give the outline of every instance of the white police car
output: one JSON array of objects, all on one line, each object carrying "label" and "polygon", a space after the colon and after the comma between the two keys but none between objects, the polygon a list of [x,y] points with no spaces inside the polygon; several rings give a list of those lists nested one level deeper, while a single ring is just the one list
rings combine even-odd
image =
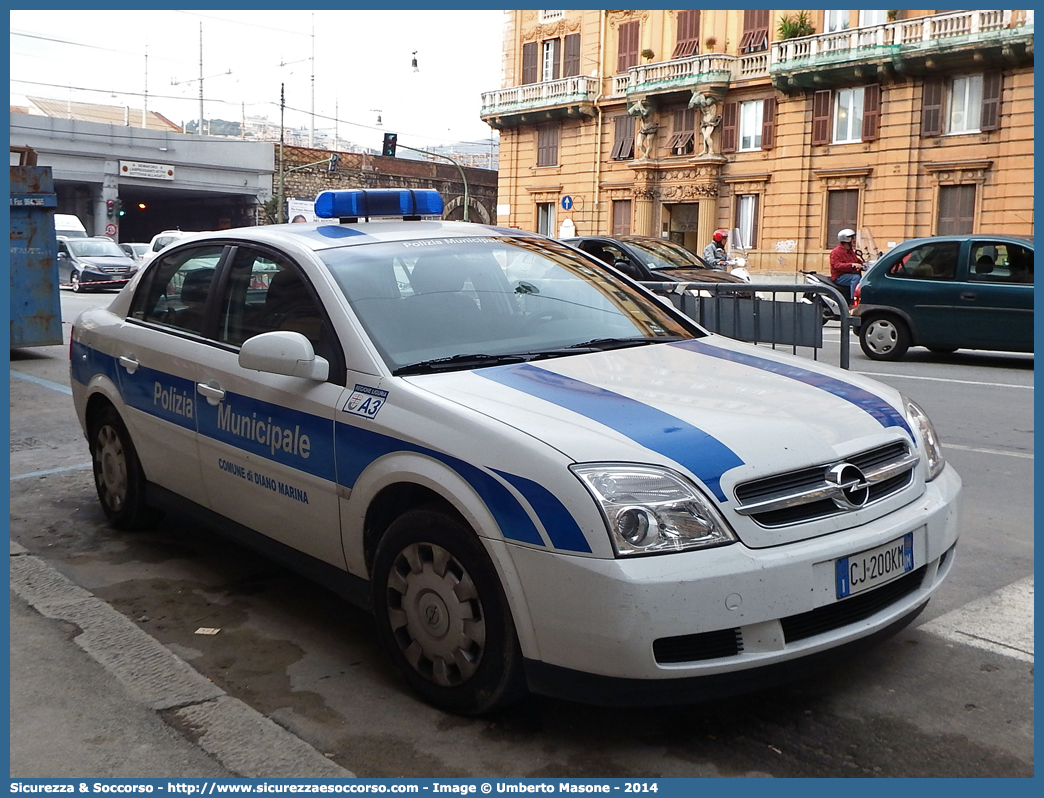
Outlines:
[{"label": "white police car", "polygon": [[[434,705],[463,714],[483,713],[530,690],[600,704],[676,702],[749,690],[807,672],[810,663],[896,631],[915,617],[952,568],[961,485],[923,412],[892,389],[858,375],[711,335],[645,291],[563,244],[521,230],[420,219],[441,214],[442,201],[433,191],[325,192],[316,201],[317,214],[341,223],[270,226],[202,234],[170,247],[134,279],[107,309],[86,310],[74,326],[70,368],[76,409],[93,454],[98,492],[106,514],[118,528],[142,525],[156,506],[181,505],[283,555],[374,610],[382,642],[410,685]],[[392,213],[399,221],[358,221]]]}]

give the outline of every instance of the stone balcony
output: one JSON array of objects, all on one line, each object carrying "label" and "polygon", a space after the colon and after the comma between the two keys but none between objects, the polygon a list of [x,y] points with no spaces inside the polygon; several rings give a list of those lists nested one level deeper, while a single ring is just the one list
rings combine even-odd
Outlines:
[{"label": "stone balcony", "polygon": [[769,51],[759,53],[736,55],[717,53],[700,54],[668,61],[645,64],[629,68],[628,73],[612,77],[611,97],[637,97],[693,90],[710,85],[727,87],[730,82],[768,76]]},{"label": "stone balcony", "polygon": [[1033,64],[1033,24],[1024,11],[974,10],[946,13],[829,33],[772,42],[769,70],[774,87],[786,92],[804,88],[824,88],[878,75],[922,75],[932,70],[981,69],[995,63],[1013,66]]},{"label": "stone balcony", "polygon": [[575,76],[552,81],[528,84],[482,93],[480,118],[493,128],[502,129],[568,117],[594,116],[594,102],[598,94],[600,81],[597,77]]}]

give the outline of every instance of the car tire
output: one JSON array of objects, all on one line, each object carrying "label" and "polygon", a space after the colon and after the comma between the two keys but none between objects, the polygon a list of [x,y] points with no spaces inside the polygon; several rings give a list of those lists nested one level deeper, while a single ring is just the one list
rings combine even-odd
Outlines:
[{"label": "car tire", "polygon": [[103,510],[113,527],[127,530],[140,529],[152,525],[160,513],[146,504],[146,479],[135,449],[125,425],[115,408],[107,403],[90,416],[88,438],[97,492]]},{"label": "car tire", "polygon": [[72,292],[81,293],[85,290],[81,282],[77,271],[73,270],[70,275],[70,281]]},{"label": "car tire", "polygon": [[497,574],[477,535],[458,520],[437,509],[423,508],[408,511],[392,522],[376,549],[372,571],[373,603],[380,640],[408,684],[430,704],[451,713],[468,716],[484,714],[524,695],[525,689],[521,652],[510,611]]},{"label": "car tire", "polygon": [[894,361],[903,358],[910,345],[910,334],[906,324],[894,315],[875,315],[863,319],[860,326],[859,337],[861,349],[869,359],[881,361]]}]

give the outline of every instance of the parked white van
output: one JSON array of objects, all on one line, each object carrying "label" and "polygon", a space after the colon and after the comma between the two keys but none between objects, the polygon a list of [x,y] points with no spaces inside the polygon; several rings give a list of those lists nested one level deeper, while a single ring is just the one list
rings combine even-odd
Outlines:
[{"label": "parked white van", "polygon": [[54,219],[56,235],[68,238],[84,238],[89,237],[86,229],[77,216],[69,214],[55,214]]}]

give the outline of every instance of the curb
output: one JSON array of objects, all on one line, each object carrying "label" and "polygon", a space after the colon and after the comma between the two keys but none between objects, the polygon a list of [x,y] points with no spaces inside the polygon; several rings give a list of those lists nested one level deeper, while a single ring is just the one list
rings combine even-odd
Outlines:
[{"label": "curb", "polygon": [[83,588],[79,587],[16,542],[11,540],[10,582],[12,590],[43,616],[71,623],[81,630],[74,641],[124,686],[130,698],[164,717],[170,725],[239,776],[249,778],[355,778],[354,774],[333,762],[298,737],[224,691],[113,608]]}]

